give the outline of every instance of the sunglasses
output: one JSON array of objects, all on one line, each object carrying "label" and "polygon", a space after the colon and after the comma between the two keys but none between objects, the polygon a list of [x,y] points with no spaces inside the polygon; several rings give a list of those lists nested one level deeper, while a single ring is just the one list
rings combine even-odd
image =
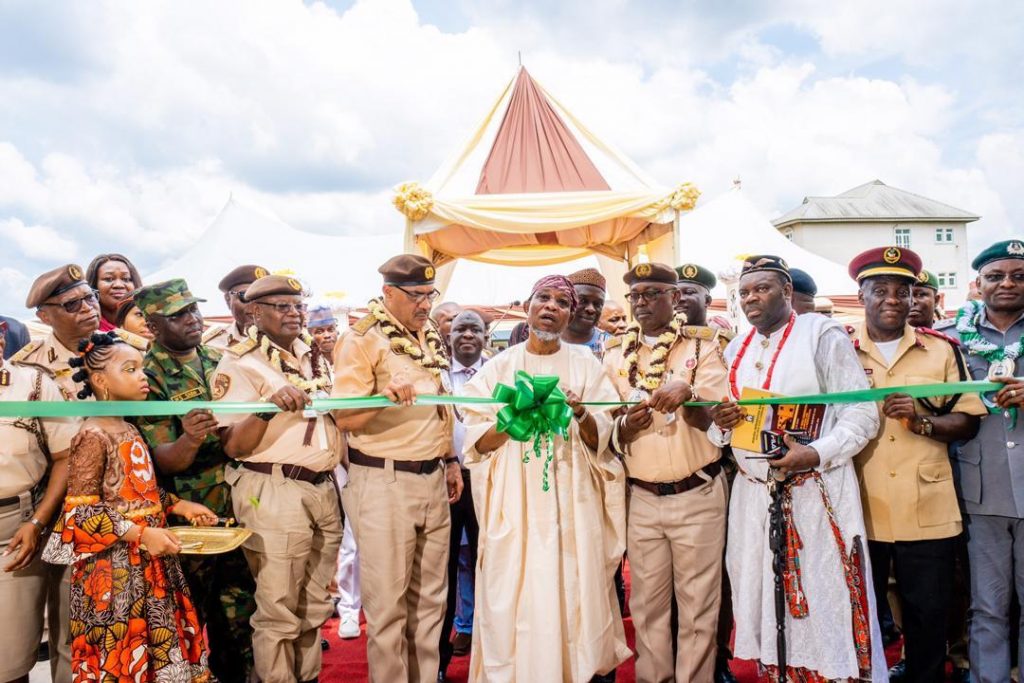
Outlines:
[{"label": "sunglasses", "polygon": [[629,292],[625,297],[630,304],[636,304],[642,302],[652,302],[663,295],[674,290],[670,289],[656,289],[652,290],[647,290],[639,292]]},{"label": "sunglasses", "polygon": [[79,312],[84,304],[94,307],[98,305],[98,300],[96,292],[92,291],[81,297],[64,302],[58,303],[44,303],[40,306],[58,306],[63,307],[66,312],[74,314]]},{"label": "sunglasses", "polygon": [[412,301],[416,303],[421,303],[425,301],[434,301],[442,294],[436,289],[434,289],[429,292],[425,293],[411,292],[398,285],[391,285],[402,292]]},{"label": "sunglasses", "polygon": [[260,302],[254,302],[260,305],[273,308],[278,314],[285,315],[293,311],[301,315],[307,312],[307,305],[303,303],[282,303]]}]

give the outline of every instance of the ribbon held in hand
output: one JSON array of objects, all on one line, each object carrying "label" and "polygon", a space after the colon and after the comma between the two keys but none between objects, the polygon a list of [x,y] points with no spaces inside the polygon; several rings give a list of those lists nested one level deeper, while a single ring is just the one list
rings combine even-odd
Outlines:
[{"label": "ribbon held in hand", "polygon": [[[558,387],[559,378],[555,376],[533,376],[519,370],[515,377],[515,387],[499,383],[494,389],[493,398],[505,404],[497,413],[497,432],[508,434],[511,439],[521,442],[533,441],[533,453],[540,459],[542,443],[547,450],[543,476],[543,491],[549,490],[548,474],[550,462],[553,458],[553,435],[559,435],[564,439],[568,437],[574,411],[567,403],[566,396]],[[529,452],[523,456],[523,463],[529,463]]]}]

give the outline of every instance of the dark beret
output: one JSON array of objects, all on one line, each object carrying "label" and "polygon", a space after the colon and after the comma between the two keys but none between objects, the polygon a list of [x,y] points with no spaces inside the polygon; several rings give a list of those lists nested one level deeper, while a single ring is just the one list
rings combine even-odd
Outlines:
[{"label": "dark beret", "polygon": [[717,285],[717,280],[714,274],[709,270],[697,264],[688,263],[678,266],[675,270],[677,274],[677,278],[679,282],[691,282],[702,286],[709,290],[713,289]]},{"label": "dark beret", "polygon": [[26,301],[26,308],[37,308],[49,299],[81,285],[88,286],[81,267],[75,264],[66,264],[43,274],[36,278],[29,291]]},{"label": "dark beret", "polygon": [[815,281],[807,272],[800,269],[792,268],[790,272],[794,292],[801,293],[813,297],[817,295],[817,287]]},{"label": "dark beret", "polygon": [[248,285],[259,279],[269,275],[269,271],[264,267],[250,264],[238,266],[227,274],[218,284],[218,288],[225,293],[231,290],[236,286],[244,284]]},{"label": "dark beret", "polygon": [[435,269],[431,261],[419,255],[403,254],[391,258],[379,267],[377,271],[383,275],[385,285],[407,286],[433,285],[435,277]]},{"label": "dark beret", "polygon": [[667,265],[659,263],[640,263],[635,266],[623,276],[623,281],[630,286],[643,282],[657,282],[675,285],[677,281],[677,275],[675,270]]}]

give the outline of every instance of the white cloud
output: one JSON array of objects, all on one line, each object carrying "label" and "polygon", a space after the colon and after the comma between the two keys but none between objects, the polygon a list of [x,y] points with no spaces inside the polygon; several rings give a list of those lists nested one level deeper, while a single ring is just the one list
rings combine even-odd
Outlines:
[{"label": "white cloud", "polygon": [[52,259],[56,261],[72,261],[78,256],[78,246],[74,241],[63,236],[51,227],[36,225],[26,225],[16,218],[0,219],[0,238],[14,244],[26,257],[38,259]]},{"label": "white cloud", "polygon": [[[516,51],[523,48],[530,71],[597,133],[628,154],[666,185],[693,179],[712,197],[740,176],[749,195],[769,215],[789,209],[805,195],[835,193],[874,178],[984,214],[976,234],[1001,234],[1024,221],[1018,190],[1024,180],[1024,133],[998,123],[1013,118],[941,69],[872,68],[880,57],[936,64],[960,58],[991,66],[999,57],[998,44],[1021,13],[1012,8],[1002,22],[952,3],[929,10],[907,2],[833,5],[792,0],[776,5],[637,5],[616,0],[559,3],[557,7],[500,3],[466,7],[470,28],[452,33],[424,23],[409,0],[360,0],[342,15],[320,3],[238,0],[213,3],[116,3],[91,6],[87,20],[62,4],[25,3],[19,12],[0,11],[0,43],[20,30],[34,37],[0,69],[0,99],[19,105],[0,109],[0,226],[14,236],[49,230],[83,261],[104,250],[129,252],[145,270],[154,268],[194,241],[232,193],[302,228],[324,232],[392,233],[404,224],[389,202],[391,186],[406,179],[425,180],[470,131],[514,72]],[[822,53],[793,55],[761,35],[772,26],[802,27],[821,42]],[[57,259],[53,251],[15,242],[26,253],[21,272],[38,273]],[[0,309],[15,301],[0,291]],[[994,68],[984,78],[1002,78]]]}]

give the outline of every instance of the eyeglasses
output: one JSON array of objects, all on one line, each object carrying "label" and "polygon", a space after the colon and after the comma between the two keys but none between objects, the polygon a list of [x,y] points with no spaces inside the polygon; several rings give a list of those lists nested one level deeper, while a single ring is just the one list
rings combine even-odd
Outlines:
[{"label": "eyeglasses", "polygon": [[260,302],[254,302],[260,305],[271,307],[280,315],[286,315],[291,312],[294,312],[301,315],[306,313],[307,309],[307,305],[303,303],[282,303]]},{"label": "eyeglasses", "polygon": [[981,275],[981,277],[987,284],[1001,284],[1004,280],[1008,279],[1015,285],[1019,285],[1024,284],[1024,273],[1019,272],[1005,273],[999,272],[995,272]]},{"label": "eyeglasses", "polygon": [[441,294],[439,290],[434,289],[427,293],[411,292],[398,285],[391,285],[401,291],[411,300],[416,303],[421,303],[425,301],[435,301]]},{"label": "eyeglasses", "polygon": [[630,304],[636,304],[642,302],[646,303],[655,301],[656,299],[665,294],[675,290],[669,289],[655,289],[651,290],[646,290],[638,292],[629,292],[625,297]]},{"label": "eyeglasses", "polygon": [[39,305],[44,306],[59,306],[63,307],[65,311],[72,314],[77,313],[81,310],[83,303],[93,307],[98,305],[97,295],[93,290],[89,293],[81,297],[64,302],[56,303],[44,303]]}]

